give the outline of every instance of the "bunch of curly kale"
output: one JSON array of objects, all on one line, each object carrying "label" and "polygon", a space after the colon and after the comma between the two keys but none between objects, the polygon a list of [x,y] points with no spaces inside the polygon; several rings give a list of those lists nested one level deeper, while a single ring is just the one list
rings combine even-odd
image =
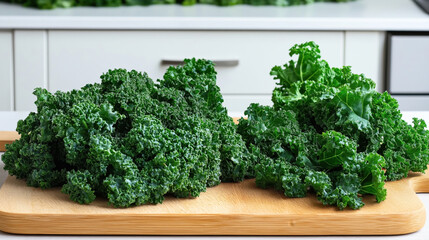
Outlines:
[{"label": "bunch of curly kale", "polygon": [[350,67],[330,68],[327,62],[320,59],[320,49],[313,41],[292,47],[289,55],[298,55],[297,61],[291,61],[282,67],[276,65],[270,73],[279,81],[272,95],[273,107],[251,104],[245,113],[249,118],[240,120],[238,129],[251,153],[258,156],[259,162],[255,168],[257,185],[264,188],[271,187],[284,191],[285,195],[291,197],[304,197],[309,189],[314,190],[319,200],[324,204],[335,205],[342,209],[346,207],[357,209],[364,205],[360,196],[366,194],[375,195],[377,202],[383,201],[386,197],[385,180],[396,180],[407,177],[409,171],[424,172],[429,162],[429,135],[424,121],[415,119],[413,126],[408,125],[401,117],[397,101],[388,94],[375,91],[375,83],[363,75],[352,74]]},{"label": "bunch of curly kale", "polygon": [[28,186],[46,188],[62,186],[62,192],[68,194],[72,200],[81,203],[90,203],[98,196],[107,197],[109,203],[116,207],[125,207],[149,203],[161,203],[167,193],[180,197],[196,197],[208,187],[216,185],[223,181],[241,181],[247,173],[247,152],[244,142],[236,132],[236,126],[222,105],[223,100],[216,82],[216,74],[212,61],[188,59],[183,67],[170,67],[166,72],[163,79],[157,85],[145,74],[120,69],[111,71],[101,76],[102,84],[90,84],[77,91],[50,93],[46,90],[38,88],[33,92],[36,96],[37,113],[32,113],[24,120],[19,120],[17,130],[21,135],[21,139],[8,146],[7,151],[2,158],[9,173],[27,181]]},{"label": "bunch of curly kale", "polygon": [[362,195],[374,195],[378,203],[386,198],[384,180],[396,180],[406,177],[409,171],[424,172],[429,161],[429,134],[424,121],[415,119],[412,127],[403,120],[396,101],[387,93],[376,93],[374,82],[362,75],[352,74],[350,67],[330,68],[327,62],[320,59],[320,49],[313,41],[292,47],[290,55],[298,55],[298,61],[291,61],[283,67],[274,67],[271,72],[279,82],[273,93],[273,107],[251,104],[245,113],[248,117],[235,125],[222,104],[223,100],[216,82],[216,74],[213,64],[206,60],[186,60],[183,67],[170,67],[157,85],[145,74],[120,69],[111,71],[101,76],[102,84],[90,84],[79,90],[51,93],[43,89],[35,89],[37,111],[18,123],[17,131],[21,134],[21,139],[8,146],[2,159],[9,173],[27,181],[28,186],[47,188],[58,186],[76,202],[90,203],[98,196],[106,197],[112,206],[119,207],[162,202],[166,194],[182,197],[196,197],[208,187],[216,185],[223,181],[241,181],[245,178],[256,177],[256,184],[262,188],[275,187],[289,197],[303,197],[312,190],[322,203],[343,208],[357,209],[363,206]]}]

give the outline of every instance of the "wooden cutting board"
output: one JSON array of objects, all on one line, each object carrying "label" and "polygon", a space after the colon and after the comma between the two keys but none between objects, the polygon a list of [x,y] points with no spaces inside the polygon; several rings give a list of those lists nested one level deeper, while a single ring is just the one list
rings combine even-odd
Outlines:
[{"label": "wooden cutting board", "polygon": [[168,196],[163,204],[138,206],[125,209],[116,209],[107,205],[106,199],[98,199],[89,205],[80,205],[69,200],[67,195],[61,193],[59,188],[44,190],[27,187],[23,181],[10,176],[0,190],[0,230],[11,233],[26,234],[71,234],[124,235],[385,235],[410,233],[421,229],[425,222],[425,208],[415,192],[429,192],[429,175],[412,173],[409,178],[398,181],[386,183],[388,197],[383,203],[376,203],[374,197],[364,197],[366,205],[360,210],[338,210],[334,207],[324,206],[311,194],[304,198],[287,198],[278,191],[258,189],[253,180],[247,180],[241,183],[223,183],[208,190],[195,199],[178,199]]},{"label": "wooden cutting board", "polygon": [[2,152],[6,150],[5,145],[8,144],[12,143],[15,140],[20,138],[20,135],[15,131],[0,131],[0,152]]}]

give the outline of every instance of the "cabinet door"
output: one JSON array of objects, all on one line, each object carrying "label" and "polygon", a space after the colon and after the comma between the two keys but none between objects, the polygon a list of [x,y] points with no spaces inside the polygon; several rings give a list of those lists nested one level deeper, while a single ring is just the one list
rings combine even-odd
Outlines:
[{"label": "cabinet door", "polygon": [[[88,83],[99,82],[99,76],[108,69],[117,68],[135,69],[139,71],[145,71],[155,80],[162,77],[168,65],[161,64],[167,60],[181,60],[192,57],[233,62],[232,66],[217,66],[218,76],[218,83],[224,96],[233,96],[244,95],[248,96],[257,95],[270,100],[270,95],[276,83],[268,73],[274,65],[282,65],[290,60],[289,50],[294,44],[309,41],[314,41],[320,45],[323,57],[333,66],[343,66],[344,45],[343,32],[277,32],[255,31],[124,31],[49,31],[49,86],[50,90],[68,90],[80,87]],[[235,107],[229,111],[243,111],[243,104],[231,104]]]},{"label": "cabinet door", "polygon": [[403,34],[390,34],[389,38],[390,42],[388,59],[389,57],[388,76],[388,89],[389,93],[394,94],[411,95],[415,94],[420,95],[429,95],[429,81],[427,69],[429,60],[429,34],[423,35],[422,34],[416,35],[412,35],[407,33],[407,35]]},{"label": "cabinet door", "polygon": [[0,31],[0,111],[8,111],[13,110],[14,106],[13,83],[13,46],[12,41],[13,37],[11,31]]},{"label": "cabinet door", "polygon": [[33,94],[34,88],[39,87],[48,88],[47,70],[48,66],[47,61],[47,30],[14,30],[14,56],[15,90],[15,110],[22,111],[34,111],[37,109],[33,102],[37,99]]}]

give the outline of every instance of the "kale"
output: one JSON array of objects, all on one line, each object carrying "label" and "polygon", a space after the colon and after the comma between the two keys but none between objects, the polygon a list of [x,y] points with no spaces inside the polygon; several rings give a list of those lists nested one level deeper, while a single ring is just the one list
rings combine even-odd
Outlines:
[{"label": "kale", "polygon": [[256,161],[247,150],[245,143],[237,132],[237,126],[227,114],[226,108],[222,106],[223,99],[219,88],[216,84],[216,73],[212,61],[204,60],[186,59],[184,66],[171,67],[166,71],[164,78],[155,83],[146,74],[122,69],[110,70],[101,76],[101,83],[89,84],[78,90],[52,93],[40,88],[35,89],[37,112],[33,112],[25,119],[18,122],[17,130],[22,138],[7,146],[7,151],[2,158],[9,173],[20,179],[26,179],[28,186],[47,188],[61,186],[62,192],[69,195],[71,200],[83,204],[91,203],[97,196],[107,198],[110,204],[116,207],[127,207],[133,205],[162,203],[166,194],[184,198],[189,197],[196,197],[208,187],[217,185],[221,181],[239,181],[248,176],[249,159]]},{"label": "kale", "polygon": [[429,137],[424,120],[414,119],[413,126],[407,124],[401,117],[397,101],[388,94],[375,91],[375,83],[364,76],[352,73],[350,67],[331,68],[327,62],[321,59],[319,47],[312,41],[294,46],[290,49],[290,56],[297,55],[297,60],[288,62],[283,66],[276,66],[270,71],[277,83],[272,95],[273,107],[251,104],[245,112],[247,119],[242,118],[239,122],[238,131],[246,142],[250,154],[257,159],[255,168],[256,184],[264,188],[271,187],[283,191],[287,197],[304,197],[308,190],[314,191],[321,202],[326,205],[334,205],[341,209],[348,207],[357,209],[363,206],[361,195],[374,195],[378,203],[386,198],[384,180],[396,180],[406,177],[410,171],[424,172],[429,162]]},{"label": "kale", "polygon": [[279,0],[281,1],[275,0],[1,0],[1,1],[19,4],[28,7],[32,7],[42,9],[67,8],[78,6],[93,6],[98,7],[102,6],[113,7],[117,7],[123,5],[136,5],[145,6],[157,4],[180,4],[184,6],[199,4],[208,4],[222,6],[229,6],[243,4],[258,6],[264,5],[285,6],[301,5],[316,2],[347,2],[353,0]]},{"label": "kale", "polygon": [[229,116],[216,81],[217,74],[213,62],[206,60],[186,59],[183,66],[169,67],[162,78],[155,83],[146,73],[121,69],[110,70],[101,76],[101,83],[89,84],[78,90],[52,93],[40,88],[35,89],[37,112],[30,113],[27,118],[18,122],[17,129],[22,137],[8,146],[2,158],[9,173],[20,179],[25,179],[28,185],[41,188],[62,187],[62,192],[69,195],[71,200],[83,204],[89,204],[97,197],[107,198],[109,203],[115,207],[162,203],[167,194],[181,198],[196,197],[208,187],[217,185],[221,182],[236,182],[255,177],[256,185],[262,188],[275,188],[289,197],[305,197],[308,191],[314,192],[321,204],[354,209],[363,207],[362,195],[372,195],[378,203],[386,199],[385,181],[405,178],[409,172],[424,172],[429,162],[429,135],[424,120],[414,119],[413,125],[407,124],[402,118],[397,101],[388,94],[375,91],[375,83],[363,75],[353,74],[350,67],[332,68],[321,58],[319,48],[313,41],[291,47],[290,55],[299,57],[282,66],[276,66],[270,71],[277,83],[272,95],[273,106],[250,105],[237,126]]}]

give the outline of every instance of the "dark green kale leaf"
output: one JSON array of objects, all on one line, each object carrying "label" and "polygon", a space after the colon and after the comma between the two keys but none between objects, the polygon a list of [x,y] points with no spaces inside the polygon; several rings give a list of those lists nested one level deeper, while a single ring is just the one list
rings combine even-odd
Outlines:
[{"label": "dark green kale leaf", "polygon": [[223,99],[219,88],[216,84],[216,73],[213,63],[207,60],[186,59],[184,66],[170,67],[157,85],[146,74],[122,69],[110,70],[101,76],[101,84],[88,84],[81,89],[51,94],[46,89],[35,89],[37,111],[18,123],[17,131],[21,134],[21,139],[8,146],[8,150],[2,158],[9,173],[27,181],[30,186],[46,188],[62,185],[62,192],[69,195],[72,200],[82,204],[88,204],[98,196],[107,198],[109,203],[115,207],[128,207],[134,205],[162,203],[166,194],[178,197],[196,197],[208,187],[218,185],[221,179],[225,181],[239,181],[255,173],[249,171],[248,159],[256,161],[255,157],[249,153],[240,135],[236,133],[237,128],[222,105]]},{"label": "dark green kale leaf", "polygon": [[259,164],[257,164],[255,168],[256,174],[256,185],[262,188],[272,187],[277,190],[282,190],[286,196],[291,197],[305,197],[307,192],[307,185],[305,181],[306,169],[295,166],[281,159],[272,159],[267,157],[263,157],[266,159],[261,160]]},{"label": "dark green kale leaf", "polygon": [[91,173],[87,170],[83,172],[79,171],[72,170],[67,173],[67,183],[63,185],[61,191],[66,194],[70,195],[70,199],[81,204],[88,204],[95,200],[96,196],[94,190],[92,190],[91,184],[92,180],[93,182]]},{"label": "dark green kale leaf", "polygon": [[254,156],[256,181],[257,185],[264,188],[271,187],[283,191],[288,197],[303,197],[308,190],[314,191],[321,202],[327,205],[334,205],[341,209],[348,207],[357,209],[363,206],[362,195],[374,195],[378,203],[386,198],[385,180],[396,180],[407,176],[410,171],[424,172],[429,162],[429,135],[424,121],[415,119],[413,125],[409,125],[403,120],[396,101],[387,93],[378,93],[375,89],[375,83],[363,75],[353,74],[350,67],[330,68],[327,62],[321,59],[319,47],[313,42],[303,43],[290,48],[290,56],[298,55],[296,61],[291,60],[286,65],[273,67],[271,72],[278,85],[274,90],[272,95],[273,107],[251,104],[245,112],[247,119],[241,119],[237,129],[246,143],[250,154]]},{"label": "dark green kale leaf", "polygon": [[361,90],[352,90],[345,88],[339,91],[335,96],[333,100],[340,109],[336,112],[340,120],[336,123],[339,125],[347,124],[347,121],[355,125],[360,130],[364,130],[370,127],[369,119],[371,115],[370,106],[373,94],[370,92],[364,92]]},{"label": "dark green kale leaf", "polygon": [[[226,108],[222,106],[223,100],[220,89],[216,84],[216,71],[212,62],[204,60],[186,59],[184,66],[170,67],[166,72],[163,79],[158,81],[161,89],[175,89],[182,93],[178,98],[169,99],[169,102],[176,106],[180,109],[186,106],[186,114],[196,115],[206,119],[213,123],[211,127],[217,134],[220,148],[221,168],[221,177],[222,181],[240,181],[247,177],[255,177],[251,175],[253,164],[249,164],[251,157],[248,153],[245,144],[240,135],[237,134],[237,128],[232,119],[227,114]],[[187,104],[177,104],[183,101],[182,97]],[[174,121],[171,125],[181,121]]]},{"label": "dark green kale leaf", "polygon": [[426,128],[426,123],[422,120],[414,119],[413,125],[409,125],[402,119],[402,115],[399,110],[397,101],[386,92],[376,94],[373,98],[371,123],[374,127],[367,139],[367,151],[376,152],[385,157],[386,163],[386,174],[387,180],[397,180],[408,176],[409,171],[418,172],[424,172],[427,168],[429,156],[429,137]]},{"label": "dark green kale leaf", "polygon": [[[312,42],[294,46],[291,50],[291,55],[298,54],[298,62],[292,61],[283,68],[274,67],[272,73],[275,79],[280,79],[279,86],[274,90],[273,95],[274,108],[290,110],[295,112],[302,128],[314,128],[319,132],[334,130],[356,141],[359,152],[373,152],[381,154],[386,160],[386,175],[388,180],[395,180],[406,176],[409,171],[425,172],[429,160],[428,149],[428,133],[425,129],[426,124],[421,120],[415,122],[415,126],[408,125],[401,117],[397,102],[387,93],[376,93],[374,82],[362,75],[353,74],[350,67],[329,69],[325,61],[320,59],[319,47]],[[290,85],[280,73],[295,72],[294,83],[301,84],[297,94],[302,95],[299,100],[283,102],[278,100],[279,96],[287,96],[291,91]],[[316,83],[310,84],[306,83],[309,81]]]},{"label": "dark green kale leaf", "polygon": [[320,142],[322,146],[318,152],[318,156],[317,161],[318,165],[322,167],[327,170],[336,168],[342,166],[348,162],[353,162],[356,157],[356,143],[352,141],[345,136],[338,132],[334,131],[327,131],[322,134]]},{"label": "dark green kale leaf", "polygon": [[359,191],[360,194],[370,194],[376,196],[377,203],[382,201],[385,200],[387,193],[386,189],[384,189],[384,183],[386,179],[383,169],[381,168],[385,166],[385,159],[380,155],[375,153],[371,153],[366,156],[361,164],[361,168],[359,173],[359,177],[361,182],[361,185]]},{"label": "dark green kale leaf", "polygon": [[341,210],[349,206],[352,209],[357,209],[361,208],[364,204],[362,200],[358,195],[360,184],[359,176],[355,173],[349,173],[339,172],[336,174],[332,174],[331,178],[335,183],[333,188],[326,192],[318,194],[318,199],[325,205],[332,205],[336,206]]}]

